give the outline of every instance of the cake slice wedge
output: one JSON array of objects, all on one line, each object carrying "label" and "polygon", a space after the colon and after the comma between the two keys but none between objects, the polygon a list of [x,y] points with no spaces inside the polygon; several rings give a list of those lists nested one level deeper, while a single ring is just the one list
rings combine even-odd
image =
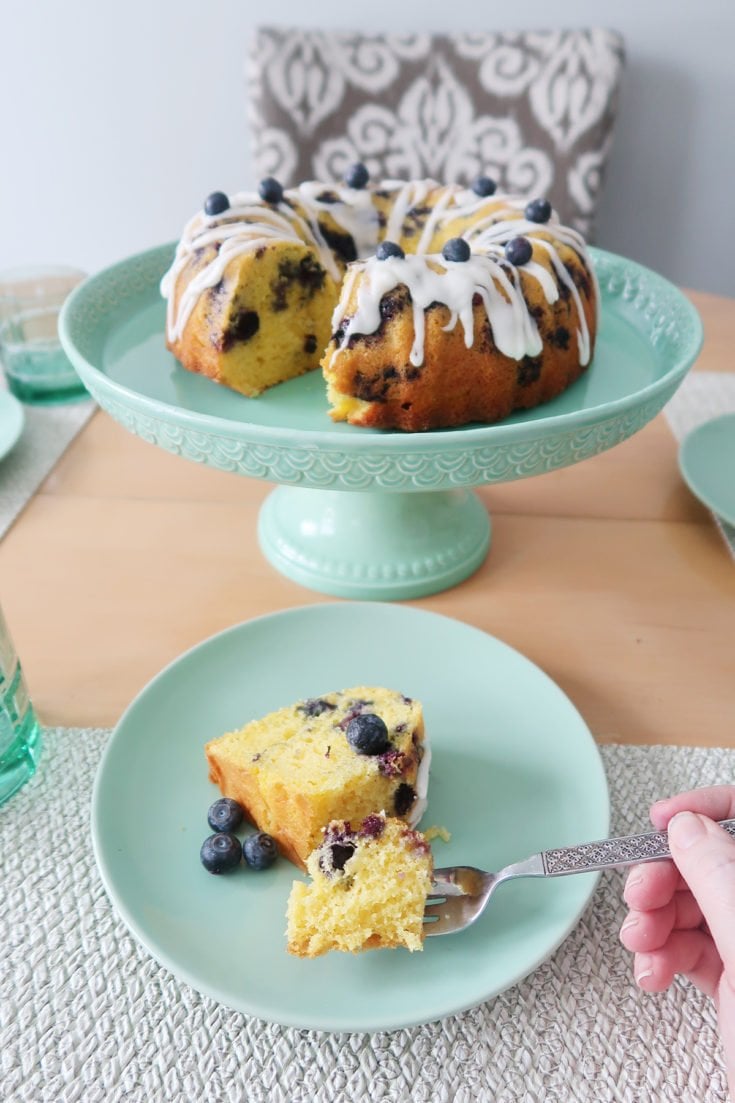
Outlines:
[{"label": "cake slice wedge", "polygon": [[258,828],[274,837],[282,854],[304,869],[310,853],[321,843],[325,826],[335,818],[360,823],[367,815],[383,810],[415,827],[426,806],[430,753],[425,738],[422,704],[392,689],[370,686],[357,686],[297,702],[251,722],[206,744],[210,779],[218,785],[223,795],[235,799]]}]

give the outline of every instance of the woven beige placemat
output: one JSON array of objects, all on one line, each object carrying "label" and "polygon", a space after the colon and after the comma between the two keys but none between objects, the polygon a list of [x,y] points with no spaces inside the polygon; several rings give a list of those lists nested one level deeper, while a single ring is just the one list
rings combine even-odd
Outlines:
[{"label": "woven beige placemat", "polygon": [[98,407],[92,399],[86,399],[81,401],[57,406],[38,406],[24,405],[25,423],[21,437],[14,447],[0,462],[0,538],[2,537],[58,461],[75,436],[79,433]]},{"label": "woven beige placemat", "polygon": [[[657,997],[640,993],[632,982],[630,957],[619,944],[622,874],[604,874],[583,919],[553,957],[523,982],[478,1008],[423,1027],[376,1034],[330,1034],[279,1027],[226,1009],[177,980],[143,951],[114,913],[96,871],[89,838],[89,809],[93,778],[108,731],[48,730],[39,774],[0,811],[1,900],[0,905],[0,1095],[5,1103],[208,1101],[235,1103],[378,1103],[583,1103],[711,1103],[728,1100],[712,1004],[684,981]],[[616,833],[632,833],[647,826],[646,811],[652,799],[684,788],[734,779],[735,750],[607,746],[601,748],[609,778]]]}]

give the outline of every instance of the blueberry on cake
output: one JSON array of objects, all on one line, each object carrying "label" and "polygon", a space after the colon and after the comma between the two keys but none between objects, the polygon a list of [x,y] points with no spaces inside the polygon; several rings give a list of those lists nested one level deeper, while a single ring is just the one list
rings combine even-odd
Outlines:
[{"label": "blueberry on cake", "polygon": [[592,265],[580,233],[562,224],[547,199],[500,194],[490,178],[481,175],[470,188],[428,180],[371,182],[363,165],[353,165],[339,184],[307,182],[288,190],[269,177],[255,193],[212,193],[186,226],[161,288],[167,300],[167,345],[182,364],[252,398],[273,385],[322,366],[332,419],[355,425],[413,431],[493,421],[551,399],[570,386],[588,366],[594,351],[599,295]]},{"label": "blueberry on cake", "polygon": [[274,837],[282,854],[304,869],[309,855],[322,842],[324,826],[336,819],[359,823],[371,813],[383,811],[414,827],[426,808],[430,752],[425,737],[421,703],[398,692],[380,687],[359,686],[300,701],[247,724],[242,729],[225,734],[205,745],[210,776],[225,796],[236,800],[256,827]]},{"label": "blueberry on cake", "polygon": [[315,957],[333,950],[357,953],[366,949],[405,947],[411,951],[423,949],[423,911],[431,888],[432,862],[430,847],[424,836],[398,819],[381,813],[370,815],[355,826],[344,820],[333,821],[325,829],[321,843],[308,859],[307,868],[312,882],[294,882],[288,902],[288,950],[297,957]]}]

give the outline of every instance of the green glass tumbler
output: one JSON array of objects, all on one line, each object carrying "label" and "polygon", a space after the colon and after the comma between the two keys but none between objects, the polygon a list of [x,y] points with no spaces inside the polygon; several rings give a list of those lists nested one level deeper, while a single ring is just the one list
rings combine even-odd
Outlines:
[{"label": "green glass tumbler", "polygon": [[20,664],[1,609],[0,610],[0,805],[10,798],[35,772],[41,751],[41,732],[27,690]]},{"label": "green glass tumbler", "polygon": [[85,278],[84,273],[74,268],[46,265],[0,272],[0,359],[9,391],[26,404],[47,405],[78,401],[89,397],[84,385],[61,345],[58,333],[58,320],[61,307],[71,292]]}]

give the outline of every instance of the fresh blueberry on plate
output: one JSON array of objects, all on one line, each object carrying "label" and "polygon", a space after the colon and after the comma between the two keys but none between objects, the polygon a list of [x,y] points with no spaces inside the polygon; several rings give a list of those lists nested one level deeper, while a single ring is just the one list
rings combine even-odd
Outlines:
[{"label": "fresh blueberry on plate", "polygon": [[274,839],[268,834],[263,831],[246,837],[242,845],[242,852],[247,865],[256,870],[265,870],[273,864],[278,855],[277,847]]},{"label": "fresh blueberry on plate", "polygon": [[242,822],[243,816],[243,810],[239,803],[233,799],[225,797],[217,800],[210,806],[207,817],[209,826],[216,832],[235,832]]},{"label": "fresh blueberry on plate", "polygon": [[221,874],[236,868],[241,859],[241,849],[240,842],[234,834],[227,832],[218,832],[205,839],[200,851],[200,859],[205,869],[214,874]]}]

